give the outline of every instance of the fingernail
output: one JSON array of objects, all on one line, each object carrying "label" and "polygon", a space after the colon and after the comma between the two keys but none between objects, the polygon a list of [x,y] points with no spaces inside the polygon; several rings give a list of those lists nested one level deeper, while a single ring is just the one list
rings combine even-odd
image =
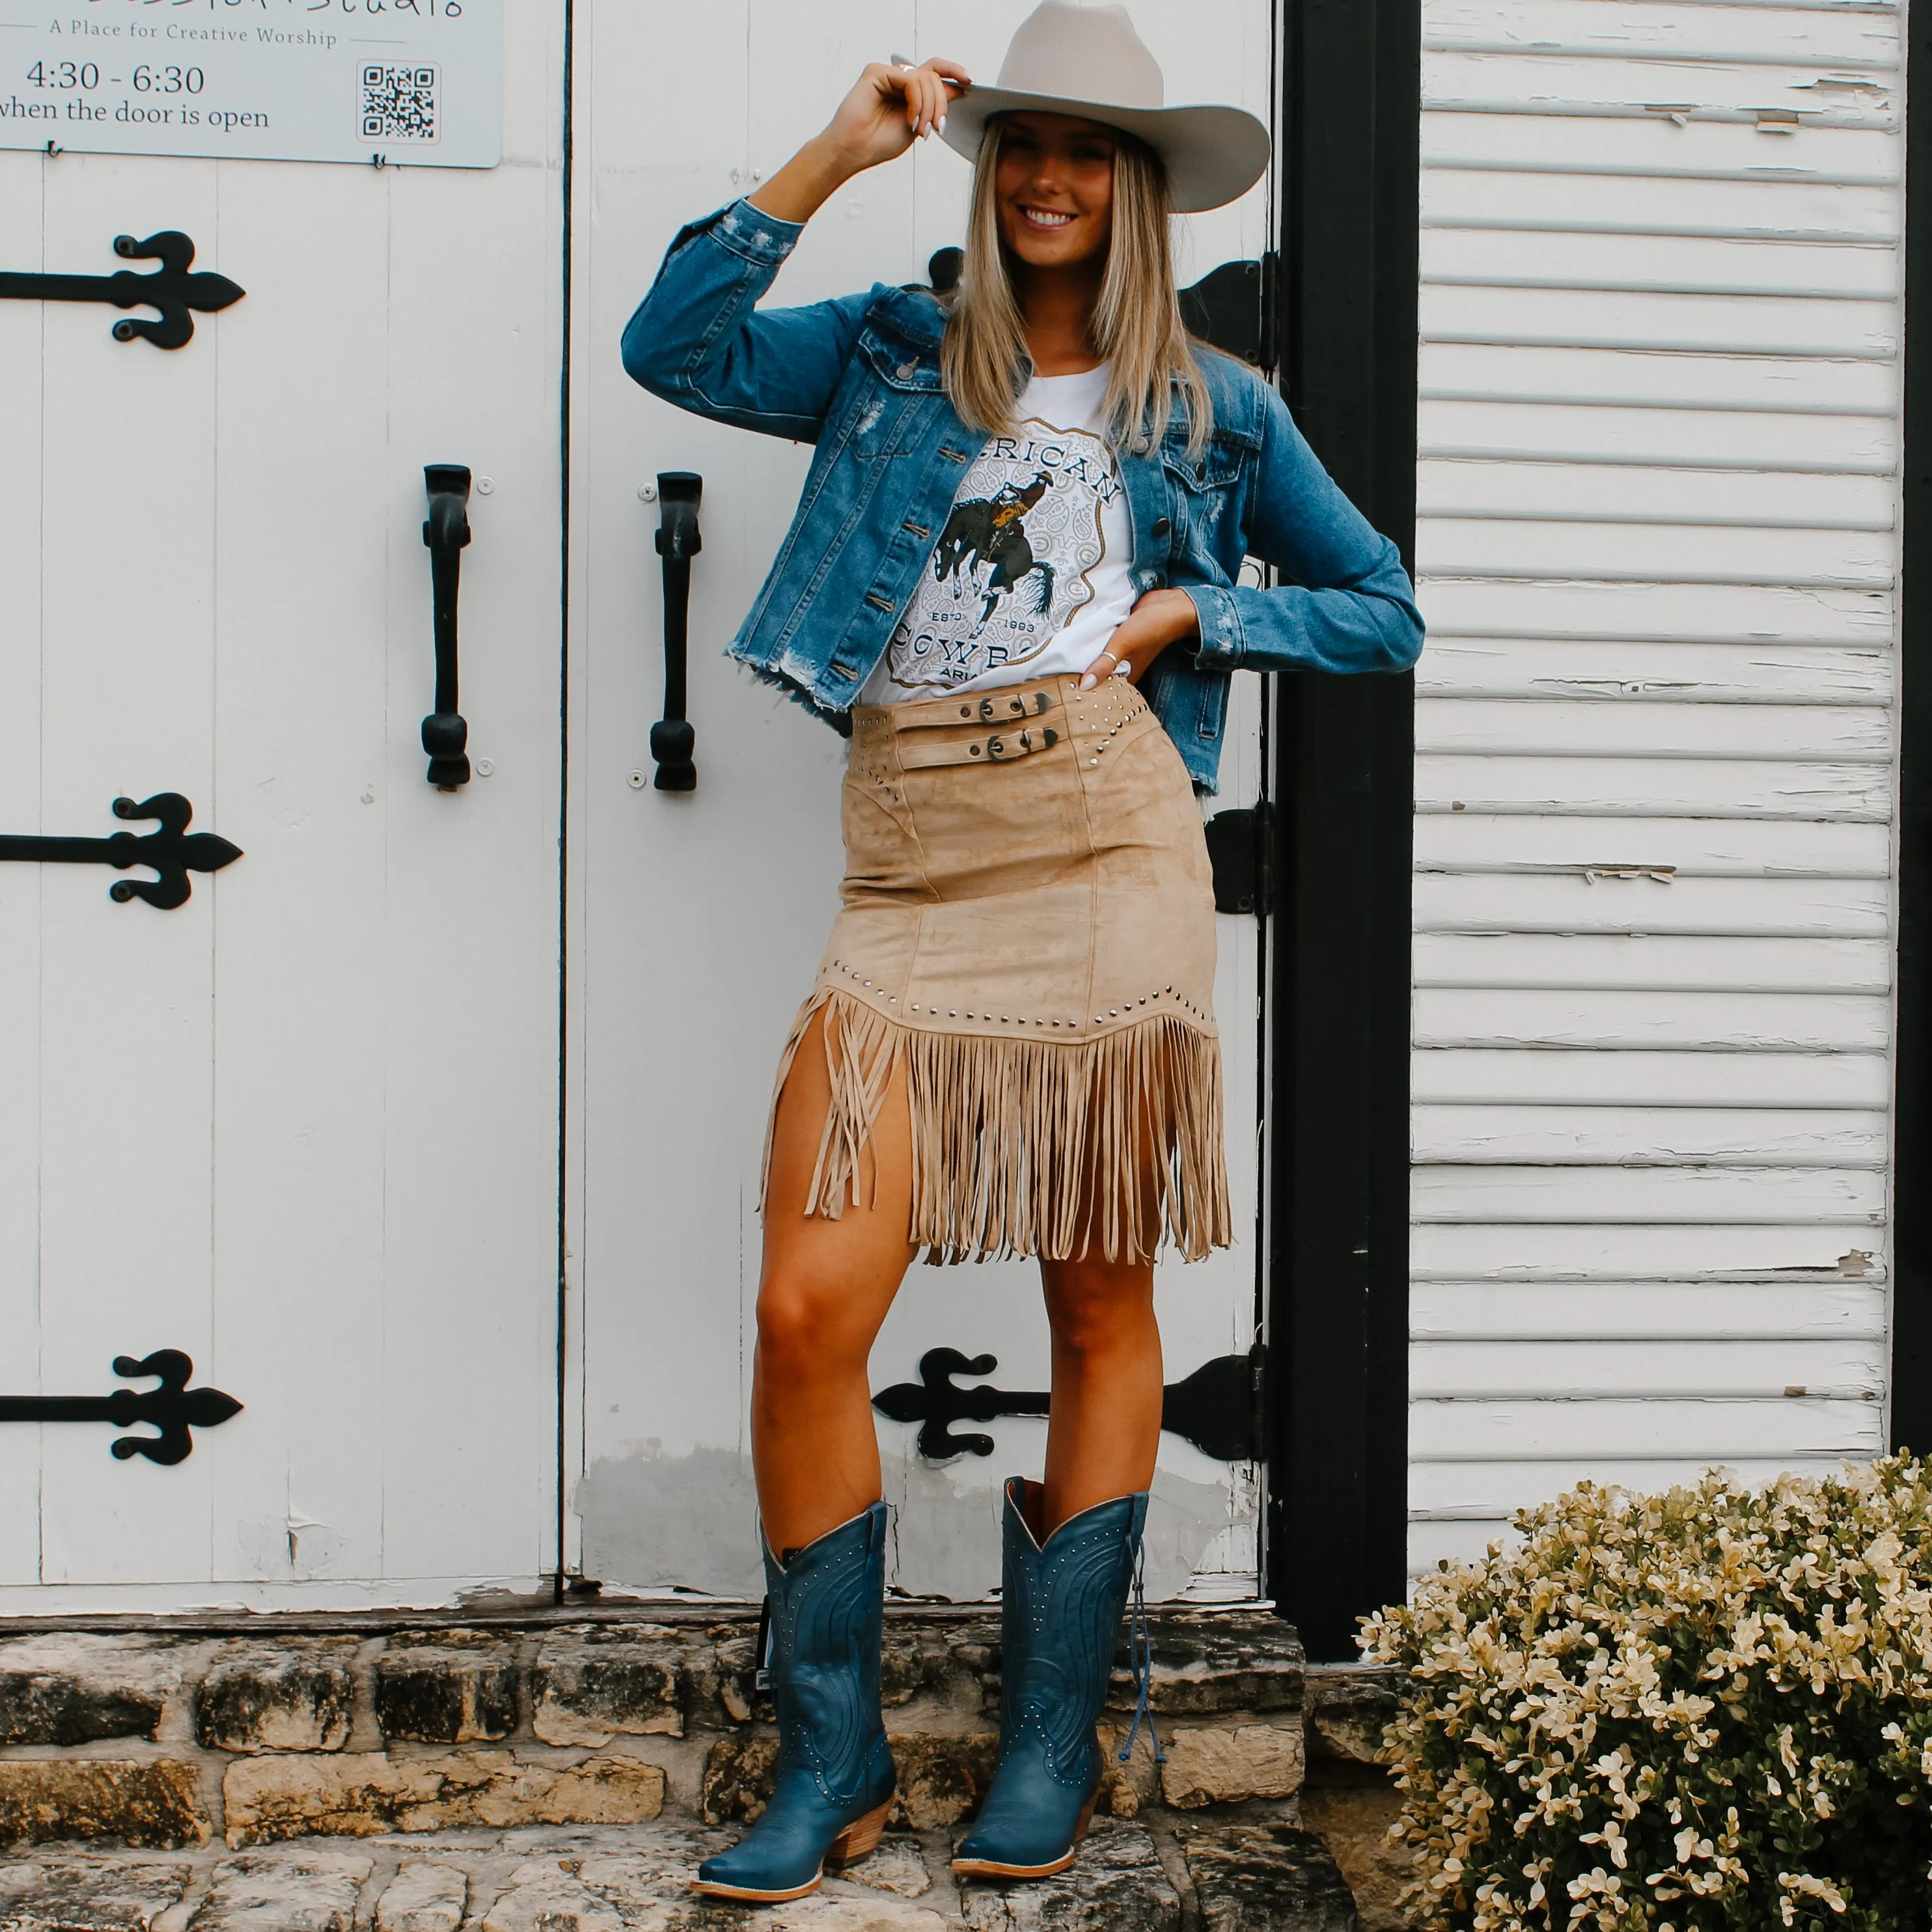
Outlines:
[{"label": "fingernail", "polygon": [[938,130],[943,136],[946,123],[945,116],[942,114],[937,124]]},{"label": "fingernail", "polygon": [[1098,680],[1094,674],[1089,672],[1083,674],[1078,689],[1084,692],[1096,688]]}]

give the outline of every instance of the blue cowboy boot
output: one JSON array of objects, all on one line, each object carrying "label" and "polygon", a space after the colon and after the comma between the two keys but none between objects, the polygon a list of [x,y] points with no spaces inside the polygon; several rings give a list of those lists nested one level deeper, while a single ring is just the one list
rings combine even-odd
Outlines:
[{"label": "blue cowboy boot", "polygon": [[1140,1492],[1089,1508],[1060,1526],[1042,1549],[1028,1521],[1040,1498],[1040,1486],[1016,1479],[1006,1485],[1004,1526],[1001,1751],[993,1783],[971,1832],[961,1844],[952,1867],[958,1874],[1006,1879],[1045,1878],[1068,1868],[1088,1827],[1102,1779],[1104,1759],[1096,1734],[1124,1609],[1138,1556],[1149,1496]]},{"label": "blue cowboy boot", "polygon": [[896,1773],[882,1724],[880,1684],[886,1510],[882,1501],[780,1563],[765,1549],[771,1646],[770,1678],[781,1738],[774,1797],[746,1838],[729,1852],[704,1862],[692,1886],[699,1894],[754,1903],[782,1903],[816,1891],[826,1864],[855,1862],[874,1848],[895,1794]]}]

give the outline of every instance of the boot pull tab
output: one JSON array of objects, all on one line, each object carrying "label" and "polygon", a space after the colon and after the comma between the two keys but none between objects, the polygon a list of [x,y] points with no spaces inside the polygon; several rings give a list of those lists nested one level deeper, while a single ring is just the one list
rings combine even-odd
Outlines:
[{"label": "boot pull tab", "polygon": [[772,1688],[771,1658],[772,1647],[772,1605],[769,1594],[762,1600],[758,1634],[754,1649],[755,1666],[752,1684],[755,1692],[769,1694]]},{"label": "boot pull tab", "polygon": [[1150,1732],[1155,1766],[1163,1766],[1166,1760],[1150,1703],[1152,1666],[1150,1631],[1144,1597],[1144,1544],[1136,1549],[1130,1629],[1130,1652],[1137,1684],[1136,1706],[1128,1738],[1118,1754],[1118,1762],[1128,1763],[1143,1722]]}]

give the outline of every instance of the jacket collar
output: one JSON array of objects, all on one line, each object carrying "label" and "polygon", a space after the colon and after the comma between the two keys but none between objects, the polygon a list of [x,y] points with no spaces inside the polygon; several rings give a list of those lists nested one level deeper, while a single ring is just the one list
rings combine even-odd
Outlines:
[{"label": "jacket collar", "polygon": [[871,307],[871,319],[886,327],[909,346],[919,350],[937,351],[942,340],[945,326],[945,312],[931,290],[917,285],[888,290]]}]

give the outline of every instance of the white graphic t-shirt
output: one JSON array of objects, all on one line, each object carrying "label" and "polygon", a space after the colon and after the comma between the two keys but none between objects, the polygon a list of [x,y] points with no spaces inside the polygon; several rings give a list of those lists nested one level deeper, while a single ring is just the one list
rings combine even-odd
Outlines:
[{"label": "white graphic t-shirt", "polygon": [[1133,607],[1131,518],[1114,454],[1103,434],[1108,364],[1076,375],[1034,378],[1018,400],[1015,431],[992,438],[962,478],[949,518],[883,658],[859,694],[860,704],[890,704],[1086,671]]}]

